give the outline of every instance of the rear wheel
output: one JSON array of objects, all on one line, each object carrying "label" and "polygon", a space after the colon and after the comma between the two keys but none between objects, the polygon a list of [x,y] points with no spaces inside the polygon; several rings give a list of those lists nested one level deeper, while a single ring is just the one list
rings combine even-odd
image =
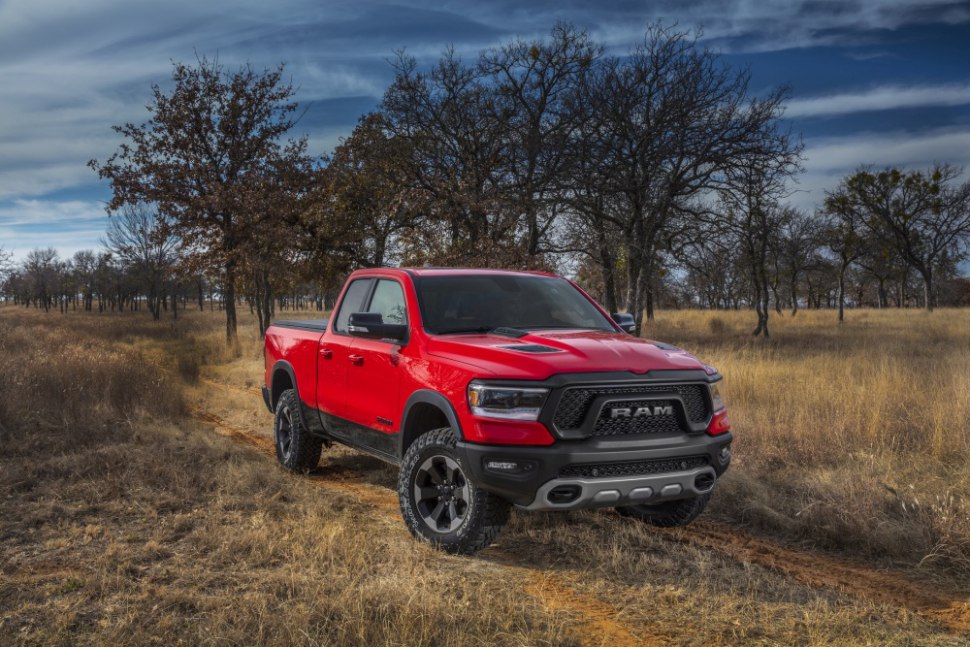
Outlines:
[{"label": "rear wheel", "polygon": [[291,471],[298,472],[308,472],[318,465],[322,450],[323,440],[310,434],[303,419],[299,397],[294,389],[288,389],[281,394],[277,404],[274,421],[274,433],[277,459],[282,466]]},{"label": "rear wheel", "polygon": [[634,518],[659,527],[670,527],[683,526],[692,522],[702,513],[710,499],[712,494],[708,493],[697,497],[664,502],[652,505],[638,505],[624,506],[616,508],[617,512],[623,516]]},{"label": "rear wheel", "polygon": [[480,489],[469,479],[456,451],[457,436],[449,427],[428,432],[417,439],[406,451],[399,471],[398,492],[401,510],[406,524],[413,535],[451,553],[471,554],[490,545],[498,535],[508,519],[510,504],[495,495]]}]

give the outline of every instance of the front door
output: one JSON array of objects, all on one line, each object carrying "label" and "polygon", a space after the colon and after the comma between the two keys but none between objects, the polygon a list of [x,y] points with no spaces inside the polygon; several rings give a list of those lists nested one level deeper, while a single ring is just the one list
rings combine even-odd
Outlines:
[{"label": "front door", "polygon": [[317,352],[317,406],[321,411],[324,425],[328,431],[334,431],[333,427],[349,415],[347,404],[347,383],[350,349],[353,339],[346,330],[350,313],[359,312],[364,307],[374,281],[372,278],[355,279],[346,289],[335,311],[327,332],[321,340]]},{"label": "front door", "polygon": [[[347,401],[350,421],[379,432],[379,436],[371,433],[367,444],[375,449],[394,455],[396,448],[395,434],[399,431],[401,408],[400,395],[402,363],[405,359],[400,355],[401,343],[363,338],[353,338],[350,349],[348,375]],[[403,288],[396,280],[382,278],[377,280],[366,308],[360,312],[381,313],[384,323],[407,325],[408,321]]]}]

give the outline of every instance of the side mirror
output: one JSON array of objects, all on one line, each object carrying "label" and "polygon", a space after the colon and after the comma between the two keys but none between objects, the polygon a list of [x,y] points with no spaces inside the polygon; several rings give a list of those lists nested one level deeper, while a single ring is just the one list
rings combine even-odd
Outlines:
[{"label": "side mirror", "polygon": [[352,336],[373,339],[391,339],[397,341],[404,340],[407,336],[408,330],[406,325],[398,324],[384,324],[381,313],[352,313],[349,318],[347,330]]},{"label": "side mirror", "polygon": [[636,328],[635,320],[632,314],[626,313],[611,313],[611,317],[616,324],[627,333],[631,334],[635,334]]}]

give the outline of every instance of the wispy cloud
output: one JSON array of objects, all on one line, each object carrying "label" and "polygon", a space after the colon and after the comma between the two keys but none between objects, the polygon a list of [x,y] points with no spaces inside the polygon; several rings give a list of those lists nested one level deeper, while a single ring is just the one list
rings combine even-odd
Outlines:
[{"label": "wispy cloud", "polygon": [[929,106],[950,106],[970,104],[970,84],[944,84],[940,85],[908,86],[888,85],[858,91],[803,98],[796,98],[789,102],[786,112],[786,117],[794,118],[839,115],[857,112],[885,110]]},{"label": "wispy cloud", "polygon": [[69,256],[80,249],[97,247],[100,237],[104,234],[107,218],[103,204],[93,201],[70,200],[58,201],[35,199],[20,199],[9,201],[0,201],[0,244],[5,250],[13,252],[15,259],[21,259],[32,249],[42,247],[55,247],[63,256]]},{"label": "wispy cloud", "polygon": [[789,201],[795,206],[810,211],[820,206],[826,191],[834,189],[842,178],[864,165],[879,168],[893,166],[908,169],[924,169],[937,162],[947,162],[970,169],[970,128],[941,128],[917,134],[904,131],[862,133],[854,136],[814,138],[806,142],[804,171],[793,186],[797,191]]},{"label": "wispy cloud", "polygon": [[[492,0],[472,4],[464,0],[400,0],[394,4],[369,0],[292,0],[284,9],[263,0],[169,0],[162,3],[133,0],[0,0],[0,220],[0,245],[21,248],[74,241],[72,247],[96,245],[105,220],[98,202],[64,202],[63,197],[97,197],[108,190],[84,164],[91,158],[105,159],[120,143],[110,126],[128,121],[143,121],[151,83],[167,84],[172,60],[191,61],[198,55],[216,55],[229,66],[249,61],[259,67],[285,62],[309,111],[298,127],[308,136],[313,154],[325,154],[351,129],[362,111],[377,103],[392,74],[385,59],[403,47],[425,64],[451,44],[470,57],[480,48],[497,44],[513,34],[528,38],[545,34],[557,20],[570,20],[585,28],[616,52],[626,51],[653,21],[676,22],[682,29],[703,26],[705,43],[724,51],[760,52],[825,44],[844,46],[847,57],[897,52],[874,39],[871,48],[857,47],[874,33],[885,34],[907,25],[968,22],[970,3],[950,0],[658,0],[647,3],[635,0],[531,0]],[[883,86],[831,95],[801,97],[791,103],[787,116],[801,118],[926,105],[956,105],[970,102],[970,85]],[[813,140],[808,151],[811,177],[828,177],[834,163],[880,162],[879,154],[891,150],[901,158],[920,157],[911,136],[900,133],[887,136],[887,149],[864,136],[853,140]],[[925,146],[941,145],[934,157],[962,163],[967,156],[955,148],[957,136],[924,140]],[[910,141],[909,148],[893,146],[893,139]],[[44,225],[50,229],[49,237],[36,234]],[[860,150],[842,145],[857,140]]]}]

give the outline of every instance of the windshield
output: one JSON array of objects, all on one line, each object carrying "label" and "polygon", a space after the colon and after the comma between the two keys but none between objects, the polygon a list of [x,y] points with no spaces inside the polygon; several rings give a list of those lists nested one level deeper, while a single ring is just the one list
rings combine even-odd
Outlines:
[{"label": "windshield", "polygon": [[425,330],[433,334],[484,332],[501,327],[524,329],[577,328],[614,331],[611,324],[584,295],[563,279],[551,277],[495,274],[491,275],[444,276],[422,277],[415,282]]}]

